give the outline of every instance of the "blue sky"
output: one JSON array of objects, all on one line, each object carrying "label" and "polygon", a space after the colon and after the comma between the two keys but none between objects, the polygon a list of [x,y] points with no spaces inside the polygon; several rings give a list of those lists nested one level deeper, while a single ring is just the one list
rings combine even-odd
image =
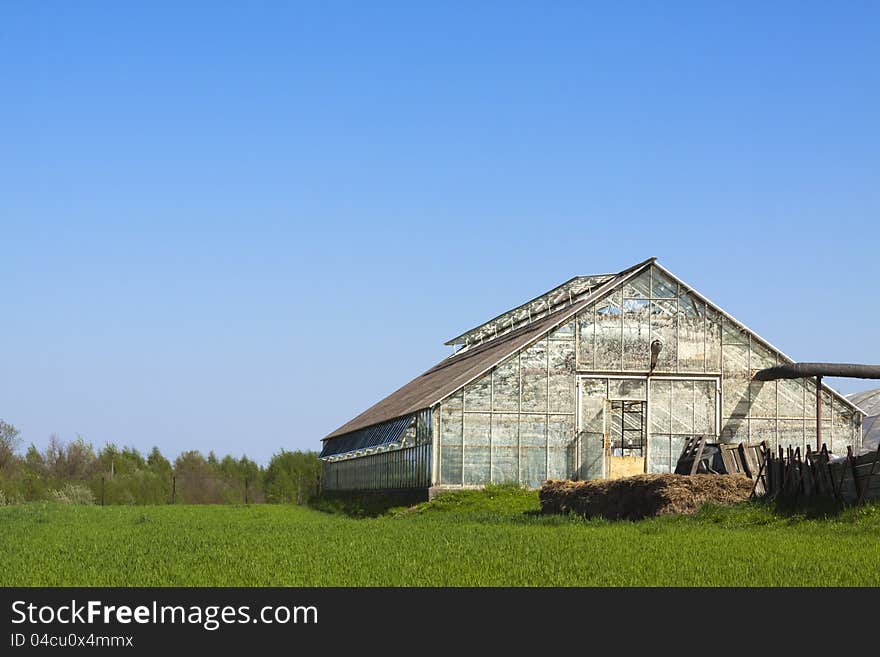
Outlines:
[{"label": "blue sky", "polygon": [[[51,432],[175,453],[187,448],[248,455],[264,463],[278,449],[317,448],[321,437],[449,353],[444,340],[577,274],[617,271],[650,255],[796,359],[880,363],[877,292],[880,201],[880,6],[876,3],[713,3],[461,2],[425,3],[21,3],[0,4],[0,278],[3,282],[1,417],[19,426],[26,441],[43,445]],[[839,381],[846,393],[870,387],[871,381]]]}]

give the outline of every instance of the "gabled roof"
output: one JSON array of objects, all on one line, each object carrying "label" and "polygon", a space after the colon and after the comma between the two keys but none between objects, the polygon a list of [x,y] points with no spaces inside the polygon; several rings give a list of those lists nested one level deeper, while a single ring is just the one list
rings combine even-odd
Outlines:
[{"label": "gabled roof", "polygon": [[[615,274],[587,277],[576,277],[553,290],[451,340],[447,344],[465,343],[464,347],[323,438],[326,440],[399,418],[432,407],[449,395],[480,377],[509,356],[537,341],[601,297],[638,275],[652,265],[679,285],[681,289],[695,296],[743,330],[748,332],[757,341],[778,354],[782,360],[793,363],[792,359],[744,324],[655,262],[653,257]],[[849,399],[823,382],[821,386],[863,416],[865,412]],[[571,286],[580,287],[580,293],[571,294],[569,303],[564,303]],[[606,279],[595,287],[595,279]],[[545,304],[543,312],[536,304]],[[478,342],[470,341],[475,336]]]},{"label": "gabled roof", "polygon": [[642,271],[653,263],[656,258],[650,258],[611,277],[578,301],[481,344],[462,349],[439,363],[331,433],[324,440],[337,437],[370,426],[395,419],[422,409],[430,408],[450,394],[474,380],[512,354],[536,341],[606,293]]}]

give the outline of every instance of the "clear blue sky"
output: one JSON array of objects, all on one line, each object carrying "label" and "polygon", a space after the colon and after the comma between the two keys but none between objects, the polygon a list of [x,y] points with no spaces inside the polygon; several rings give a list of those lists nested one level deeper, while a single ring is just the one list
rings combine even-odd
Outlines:
[{"label": "clear blue sky", "polygon": [[[317,448],[321,437],[449,353],[444,340],[577,274],[616,271],[651,255],[796,359],[880,363],[877,253],[880,246],[880,3],[716,3],[458,2],[416,3],[78,3],[7,1],[0,6],[0,279],[2,286],[0,416],[20,427],[26,441],[43,445],[51,432],[177,453],[186,448],[247,455],[264,463],[278,449]],[[871,382],[842,381],[845,392],[868,388]]]}]

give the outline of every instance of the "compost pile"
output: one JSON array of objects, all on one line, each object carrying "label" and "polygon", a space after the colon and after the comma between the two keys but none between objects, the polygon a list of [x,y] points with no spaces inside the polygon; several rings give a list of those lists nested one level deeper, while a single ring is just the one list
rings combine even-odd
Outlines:
[{"label": "compost pile", "polygon": [[654,474],[633,476],[619,479],[582,481],[556,480],[547,481],[540,490],[541,513],[576,513],[586,518],[599,517],[614,519],[636,520],[651,516],[694,513],[703,503],[732,504],[748,499],[755,483],[742,475],[698,474],[694,475]]}]

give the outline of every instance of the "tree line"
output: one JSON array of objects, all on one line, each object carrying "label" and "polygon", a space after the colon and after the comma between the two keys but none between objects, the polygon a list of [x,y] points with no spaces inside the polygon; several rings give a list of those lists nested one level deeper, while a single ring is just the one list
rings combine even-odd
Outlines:
[{"label": "tree line", "polygon": [[20,433],[12,424],[0,419],[0,504],[45,500],[73,503],[133,504],[198,503],[303,503],[319,492],[321,467],[317,452],[280,450],[265,467],[243,456],[239,459],[227,454],[221,458],[212,451],[205,455],[195,450],[181,452],[172,462],[155,447],[146,455],[131,447],[121,447],[109,442],[98,450],[81,437],[66,443],[52,435],[43,451],[31,444],[22,454]]}]

